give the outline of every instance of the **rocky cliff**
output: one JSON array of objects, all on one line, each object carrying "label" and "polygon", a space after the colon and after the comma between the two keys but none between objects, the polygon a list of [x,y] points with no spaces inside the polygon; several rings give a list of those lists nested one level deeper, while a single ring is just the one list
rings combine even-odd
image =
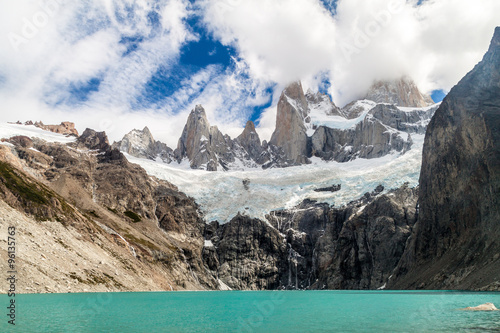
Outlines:
[{"label": "rocky cliff", "polygon": [[334,160],[340,162],[344,162],[352,160],[356,158],[374,158],[381,157],[391,152],[398,152],[403,153],[410,149],[413,143],[410,135],[391,128],[385,125],[379,120],[372,115],[368,115],[352,129],[343,130],[330,128],[325,126],[320,126],[311,137],[312,151],[312,155],[319,157],[325,160]]},{"label": "rocky cliff", "polygon": [[295,208],[270,212],[267,222],[241,215],[237,216],[228,223],[223,225],[213,222],[205,228],[205,247],[203,251],[204,262],[211,274],[233,289],[255,290],[268,289],[378,289],[387,284],[393,271],[403,254],[406,243],[416,219],[417,190],[406,187],[382,193],[384,188],[380,186],[371,193],[367,193],[361,198],[342,207],[332,207],[327,204],[306,200]]},{"label": "rocky cliff", "polygon": [[451,90],[432,119],[426,132],[420,181],[420,215],[409,245],[400,264],[392,287],[400,288],[453,289],[497,289],[500,285],[500,245],[498,241],[500,232],[500,28],[496,28],[491,45],[483,60]]},{"label": "rocky cliff", "polygon": [[286,236],[287,252],[285,268],[281,273],[282,288],[293,289],[376,289],[385,286],[403,253],[407,239],[415,222],[417,191],[404,186],[402,188],[382,194],[383,187],[379,187],[361,198],[343,207],[330,207],[325,204],[306,201],[294,209],[272,212],[268,217],[271,224]]},{"label": "rocky cliff", "polygon": [[279,100],[277,108],[276,127],[269,143],[282,148],[287,159],[294,161],[299,164],[307,163],[308,151],[308,139],[304,122],[309,112],[308,104],[300,82],[295,82],[287,87],[283,92]]}]

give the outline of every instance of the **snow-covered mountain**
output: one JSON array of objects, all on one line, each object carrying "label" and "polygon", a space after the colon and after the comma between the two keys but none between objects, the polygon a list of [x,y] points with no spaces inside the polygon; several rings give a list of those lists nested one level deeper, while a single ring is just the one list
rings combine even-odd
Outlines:
[{"label": "snow-covered mountain", "polygon": [[[241,170],[255,168],[275,168],[309,164],[313,156],[326,161],[348,162],[357,158],[377,158],[393,153],[403,154],[412,148],[413,143],[412,134],[422,134],[438,105],[419,107],[403,107],[383,102],[378,103],[368,99],[356,101],[341,109],[336,106],[328,95],[308,91],[305,95],[300,82],[293,82],[282,93],[277,106],[276,127],[269,142],[261,141],[252,122],[248,122],[242,134],[235,139],[221,133],[219,129],[209,123],[204,108],[200,105],[196,106],[189,116],[183,132],[175,151],[154,139],[148,129],[131,131],[115,146],[131,156],[153,160],[159,159],[166,163],[177,165],[189,163],[191,168],[210,171],[225,170]],[[419,100],[426,100],[411,80],[405,78],[395,83],[382,84],[372,87],[369,94],[377,100],[391,100],[393,90],[408,97],[405,103],[397,103],[406,105],[421,104]]]},{"label": "snow-covered mountain", "polygon": [[120,142],[114,144],[114,147],[119,149],[121,151],[137,157],[151,159],[157,159],[157,158],[166,163],[171,163],[173,159],[173,151],[165,144],[159,141],[155,141],[148,127],[145,127],[142,131],[135,129],[130,132],[126,135],[123,138]]}]

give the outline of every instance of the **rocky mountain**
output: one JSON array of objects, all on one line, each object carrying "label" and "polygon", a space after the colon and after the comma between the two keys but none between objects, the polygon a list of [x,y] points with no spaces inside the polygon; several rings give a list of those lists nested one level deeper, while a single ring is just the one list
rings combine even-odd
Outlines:
[{"label": "rocky mountain", "polygon": [[[403,154],[411,148],[413,142],[410,134],[423,134],[433,114],[437,107],[403,109],[393,104],[380,104],[366,100],[353,102],[343,109],[338,108],[327,95],[309,91],[305,95],[300,82],[293,82],[282,93],[277,106],[276,127],[269,142],[261,141],[252,121],[247,122],[243,133],[235,139],[221,133],[217,127],[209,124],[205,111],[201,105],[195,107],[189,116],[176,150],[172,154],[172,150],[162,143],[155,141],[147,128],[142,131],[135,130],[126,135],[121,142],[115,144],[120,150],[136,157],[154,159],[160,157],[166,164],[175,159],[179,164],[183,159],[188,159],[192,169],[201,169],[210,171],[249,168],[277,168],[310,163],[310,158],[314,156],[329,161],[345,162],[358,158],[376,158],[395,152]],[[401,86],[413,88],[415,84],[408,79],[403,79]]]},{"label": "rocky mountain", "polygon": [[[120,151],[110,145],[105,133],[86,129],[82,135],[68,144],[47,142],[40,139],[17,136],[6,139],[10,146],[0,145],[0,197],[2,214],[12,223],[31,232],[24,241],[35,245],[20,256],[23,261],[23,273],[33,277],[38,284],[26,283],[24,291],[50,292],[54,291],[167,290],[232,288],[246,290],[324,288],[379,288],[388,277],[388,273],[398,260],[412,225],[415,207],[414,190],[405,188],[382,194],[382,187],[343,208],[307,201],[292,209],[271,212],[265,221],[239,214],[226,224],[206,224],[196,203],[169,183],[147,175],[141,167],[130,163]],[[234,141],[260,143],[250,122],[241,137]],[[352,267],[344,267],[345,257],[352,252]],[[365,272],[355,276],[348,276],[350,271],[360,269]],[[361,253],[371,252],[375,256],[369,260]],[[41,225],[34,220],[51,221]],[[342,249],[334,244],[343,244]]]},{"label": "rocky mountain", "polygon": [[[180,139],[179,139],[177,148],[174,152],[174,156],[179,163],[186,157],[189,161],[192,169],[203,169],[209,171],[216,171],[219,169],[227,170],[230,164],[235,163],[237,159],[244,165],[250,163],[253,151],[249,153],[240,145],[242,144],[249,148],[254,146],[256,140],[260,142],[260,138],[254,136],[248,135],[250,130],[242,134],[239,141],[234,141],[227,135],[223,135],[216,126],[210,126],[204,108],[199,104],[190,114]],[[245,143],[245,139],[251,140]],[[248,127],[253,127],[253,124]]]},{"label": "rocky mountain", "polygon": [[[88,129],[78,139],[68,144],[47,142],[42,139],[17,136],[7,139],[8,145],[0,145],[0,208],[3,223],[16,226],[22,233],[23,251],[19,255],[20,292],[63,292],[148,290],[219,289],[219,283],[214,277],[206,272],[202,259],[204,221],[199,213],[197,204],[170,183],[151,177],[139,166],[129,163],[123,154],[109,145],[106,134]],[[0,253],[4,260],[7,254],[3,249]]]},{"label": "rocky mountain", "polygon": [[443,102],[430,123],[426,134],[420,180],[420,192],[419,217],[408,247],[398,269],[391,287],[397,288],[454,289],[476,289],[480,288],[496,290],[500,287],[500,245],[498,241],[500,234],[500,53],[500,27],[497,27],[489,49],[482,61],[453,88]]},{"label": "rocky mountain", "polygon": [[434,104],[432,98],[428,95],[421,93],[414,81],[408,77],[405,76],[398,80],[381,81],[377,81],[373,83],[368,92],[365,99],[373,101],[377,103],[386,103],[404,107],[425,107]]},{"label": "rocky mountain", "polygon": [[282,147],[286,158],[300,164],[307,163],[309,154],[308,149],[308,137],[306,133],[305,120],[309,113],[309,107],[300,82],[295,82],[288,86],[282,93],[278,103],[277,109],[276,128],[271,137],[270,144],[278,147]]},{"label": "rocky mountain", "polygon": [[173,150],[163,143],[154,139],[148,127],[144,127],[144,130],[133,130],[124,136],[122,140],[113,144],[113,147],[132,156],[154,160],[158,158],[165,163],[171,163],[173,159]]},{"label": "rocky mountain", "polygon": [[[309,89],[305,95],[308,105],[308,107],[311,113],[315,113],[315,111],[322,113],[329,116],[336,116],[345,117],[343,111],[332,102],[331,98],[327,95],[319,92],[315,93],[310,90]],[[305,122],[310,122],[310,119],[305,118]]]},{"label": "rocky mountain", "polygon": [[[277,127],[270,142],[261,141],[252,122],[247,123],[242,134],[233,140],[210,125],[203,107],[198,106],[191,112],[175,152],[155,140],[148,129],[131,131],[121,142],[110,145],[106,133],[87,129],[77,138],[49,135],[60,139],[59,143],[17,134],[17,128],[2,126],[0,150],[0,223],[18,227],[23,247],[19,257],[20,292],[49,292],[154,290],[383,289],[453,289],[498,290],[500,267],[500,209],[500,28],[496,28],[491,46],[481,62],[454,87],[439,107],[405,107],[366,100],[356,101],[340,111],[326,95],[305,93],[298,81],[285,89],[278,104]],[[422,135],[426,131],[419,187],[413,188],[406,184],[390,190],[380,185],[354,200],[349,199],[337,205],[323,201],[327,192],[343,194],[360,187],[360,178],[375,187],[379,179],[395,176],[382,174],[388,169],[380,169],[366,177],[345,178],[346,169],[320,165],[322,172],[300,183],[293,179],[273,183],[275,178],[289,176],[282,170],[273,170],[271,182],[258,171],[249,179],[239,179],[235,173],[212,193],[229,192],[222,205],[237,205],[243,213],[233,214],[229,222],[214,220],[207,224],[198,203],[169,182],[152,176],[139,165],[131,163],[120,150],[134,156],[154,160],[164,157],[167,164],[189,159],[192,168],[216,170],[240,167],[281,167],[307,163],[312,156],[343,162],[359,158],[374,158],[411,149],[412,136]],[[284,204],[278,204],[263,218],[254,218],[246,205],[266,186],[273,187],[274,194],[285,193],[288,183],[293,184],[289,200]],[[305,199],[297,195],[306,186],[319,200]],[[6,245],[0,248],[1,263],[7,261]],[[324,184],[331,173],[336,183]],[[307,167],[298,167],[303,174]]]},{"label": "rocky mountain", "polygon": [[367,193],[360,199],[338,208],[312,201],[305,201],[295,208],[270,212],[268,216],[268,223],[241,215],[237,216],[228,223],[223,225],[213,221],[205,230],[205,237],[209,245],[204,248],[203,254],[205,263],[214,275],[232,289],[258,290],[265,289],[375,289],[385,286],[402,255],[416,218],[417,190],[405,187],[382,194],[384,188],[380,186],[371,193]]}]

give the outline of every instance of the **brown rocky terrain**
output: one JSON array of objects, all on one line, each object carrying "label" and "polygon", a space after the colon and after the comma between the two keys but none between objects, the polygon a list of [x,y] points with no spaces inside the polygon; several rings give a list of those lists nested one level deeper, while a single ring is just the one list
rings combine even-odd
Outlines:
[{"label": "brown rocky terrain", "polygon": [[49,131],[60,134],[67,135],[75,136],[75,137],[79,136],[78,132],[75,128],[75,124],[71,122],[63,122],[59,125],[48,125],[42,124],[44,123],[40,121],[34,123],[34,126]]},{"label": "brown rocky terrain", "polygon": [[[66,145],[25,138],[9,140],[16,146],[0,146],[0,193],[2,217],[2,229],[14,224],[18,230],[18,262],[21,292],[55,292],[148,290],[217,289],[219,285],[215,279],[205,271],[202,261],[203,233],[204,224],[193,200],[181,193],[172,184],[149,177],[142,168],[127,161],[121,153],[108,145],[105,134],[87,130],[74,144]],[[6,246],[1,246],[2,266],[6,263]],[[23,148],[30,142],[31,148]]]}]

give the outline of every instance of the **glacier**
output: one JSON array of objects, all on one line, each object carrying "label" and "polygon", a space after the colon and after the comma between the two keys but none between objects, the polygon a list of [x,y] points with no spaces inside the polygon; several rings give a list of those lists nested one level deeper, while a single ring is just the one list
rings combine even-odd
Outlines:
[{"label": "glacier", "polygon": [[[181,191],[194,198],[199,205],[206,222],[217,221],[221,223],[227,223],[238,213],[266,221],[265,215],[274,210],[293,208],[307,198],[337,206],[342,206],[372,191],[379,185],[383,185],[386,190],[399,187],[406,183],[411,187],[418,186],[424,135],[413,135],[413,148],[404,154],[395,153],[376,159],[357,159],[347,163],[326,162],[318,158],[312,158],[312,164],[285,168],[261,169],[250,168],[242,171],[225,171],[209,172],[189,169],[186,163],[178,164],[167,164],[125,155],[130,162],[138,164],[145,169],[148,174],[170,182],[178,187]],[[326,187],[339,183],[343,186],[339,192],[314,192],[318,188]],[[243,181],[249,179],[248,190],[244,186]]]},{"label": "glacier", "polygon": [[[258,168],[246,168],[242,170],[209,172],[190,169],[189,162],[167,164],[162,162],[139,158],[124,154],[131,163],[135,163],[144,168],[149,175],[168,181],[196,200],[207,223],[216,220],[220,223],[226,223],[239,213],[266,221],[265,215],[274,210],[293,208],[307,198],[337,206],[342,206],[374,190],[378,185],[382,185],[387,189],[396,188],[406,183],[411,187],[417,186],[419,179],[424,135],[414,135],[412,149],[403,154],[393,153],[377,159],[357,159],[346,163],[326,162],[318,158],[311,158],[312,164],[283,168],[273,168],[265,170]],[[42,130],[33,126],[29,126],[1,123],[0,128],[0,138],[7,138],[17,135],[40,138],[49,142],[72,143],[75,138]],[[339,183],[343,186],[339,192],[314,192],[315,189],[331,186]],[[248,187],[244,186],[243,180],[249,180]]]}]

